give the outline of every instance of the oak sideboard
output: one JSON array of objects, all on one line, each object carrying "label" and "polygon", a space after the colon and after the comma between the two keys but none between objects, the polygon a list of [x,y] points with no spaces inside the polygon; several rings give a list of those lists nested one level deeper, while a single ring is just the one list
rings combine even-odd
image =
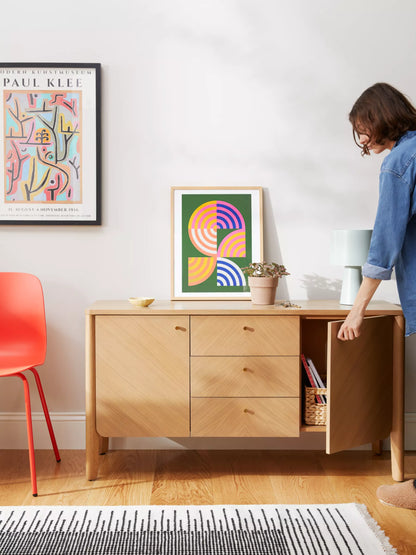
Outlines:
[{"label": "oak sideboard", "polygon": [[[336,334],[349,309],[332,300],[316,301],[297,301],[294,307],[281,302],[271,306],[254,305],[249,301],[155,301],[150,307],[137,308],[124,301],[96,301],[86,311],[86,473],[89,480],[97,479],[100,452],[107,450],[109,437],[298,437],[304,432],[325,432],[327,454],[370,443],[378,450],[382,440],[390,435],[392,475],[396,481],[404,480],[404,403],[403,399],[404,335],[404,318],[400,307],[386,302],[371,302],[367,310],[360,337],[350,342],[338,341]],[[328,394],[327,421],[325,426],[306,426],[302,417],[302,392],[301,353],[311,358],[321,374],[326,376]]]}]

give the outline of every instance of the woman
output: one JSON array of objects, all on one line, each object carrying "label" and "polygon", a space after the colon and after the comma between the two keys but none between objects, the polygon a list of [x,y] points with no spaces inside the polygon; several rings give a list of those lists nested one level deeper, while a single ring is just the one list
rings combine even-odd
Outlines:
[{"label": "woman", "polygon": [[[392,151],[385,157],[381,166],[379,182],[379,202],[367,261],[363,267],[363,281],[351,310],[339,331],[338,338],[343,341],[352,340],[360,335],[360,330],[366,308],[382,280],[390,279],[394,267],[399,295],[406,322],[406,336],[416,332],[416,119],[416,109],[403,94],[387,83],[377,83],[363,92],[354,105],[349,115],[355,141],[362,151],[362,155],[369,155],[371,151],[378,154],[388,150]],[[378,488],[377,495],[382,502],[392,505],[416,510],[416,480],[410,480],[402,483]]]}]

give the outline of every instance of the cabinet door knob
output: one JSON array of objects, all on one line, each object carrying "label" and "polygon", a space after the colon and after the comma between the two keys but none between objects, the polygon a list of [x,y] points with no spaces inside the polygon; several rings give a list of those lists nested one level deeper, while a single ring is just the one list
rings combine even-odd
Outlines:
[{"label": "cabinet door knob", "polygon": [[175,330],[182,331],[186,331],[186,328],[182,326],[175,326]]},{"label": "cabinet door knob", "polygon": [[245,408],[243,412],[245,413],[254,415],[255,413],[254,411],[249,409]]},{"label": "cabinet door knob", "polygon": [[243,330],[246,331],[254,332],[255,331],[254,328],[247,326],[243,326]]}]

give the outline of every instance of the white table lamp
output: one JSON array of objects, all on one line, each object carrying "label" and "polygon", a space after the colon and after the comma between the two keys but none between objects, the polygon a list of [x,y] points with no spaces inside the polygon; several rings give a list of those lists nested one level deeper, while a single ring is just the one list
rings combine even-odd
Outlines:
[{"label": "white table lamp", "polygon": [[331,263],[335,265],[340,265],[344,266],[344,273],[340,299],[340,304],[347,305],[353,305],[357,293],[362,281],[362,274],[361,269],[367,258],[371,238],[372,230],[336,230],[332,232],[331,253]]}]

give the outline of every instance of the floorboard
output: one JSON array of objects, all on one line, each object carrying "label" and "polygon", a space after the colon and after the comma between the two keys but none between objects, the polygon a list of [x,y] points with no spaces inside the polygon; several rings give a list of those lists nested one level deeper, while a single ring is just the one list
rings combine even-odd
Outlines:
[{"label": "floorboard", "polygon": [[[330,455],[313,451],[246,451],[242,450],[214,451],[171,450],[165,451],[111,451],[100,457],[99,478],[93,482],[85,479],[85,451],[65,450],[61,452],[62,462],[56,464],[52,451],[36,451],[39,496],[35,498],[31,495],[28,456],[25,450],[0,450],[0,505],[125,505],[148,504],[281,504],[334,503],[363,502],[401,555],[414,555],[416,551],[416,512],[388,507],[378,501],[375,494],[377,487],[385,483],[392,483],[389,452],[378,456],[368,451],[351,451]],[[416,452],[408,452],[405,459],[406,479],[416,478]]]}]

